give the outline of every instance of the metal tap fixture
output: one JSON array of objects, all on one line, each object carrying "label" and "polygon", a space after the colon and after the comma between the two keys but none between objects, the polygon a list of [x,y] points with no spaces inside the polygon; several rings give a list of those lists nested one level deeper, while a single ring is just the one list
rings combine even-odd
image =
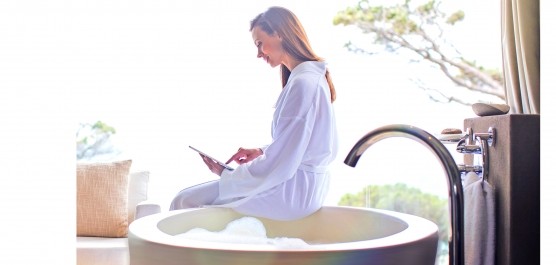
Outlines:
[{"label": "metal tap fixture", "polygon": [[483,181],[488,180],[489,174],[490,165],[489,160],[489,146],[494,146],[496,137],[496,130],[490,126],[487,133],[476,133],[472,135],[474,139],[479,142],[480,150],[481,150],[480,154],[482,155],[482,177]]},{"label": "metal tap fixture", "polygon": [[487,180],[489,171],[489,153],[488,146],[494,146],[496,137],[496,130],[490,126],[487,133],[473,133],[472,128],[467,128],[467,131],[464,137],[459,140],[456,147],[456,151],[463,154],[472,154],[481,155],[482,159],[482,165],[458,165],[460,172],[463,173],[471,172],[472,171],[478,174],[482,172],[483,180]]},{"label": "metal tap fixture", "polygon": [[359,140],[353,147],[345,159],[344,163],[352,167],[355,167],[360,157],[370,146],[383,139],[394,137],[405,137],[417,141],[425,146],[434,153],[439,161],[443,166],[448,185],[450,207],[451,231],[451,237],[449,240],[449,264],[464,265],[464,240],[463,235],[464,231],[463,214],[464,216],[463,201],[463,190],[461,178],[459,170],[452,156],[443,144],[436,138],[427,132],[414,126],[404,125],[397,125],[389,125],[378,128],[370,132]]}]

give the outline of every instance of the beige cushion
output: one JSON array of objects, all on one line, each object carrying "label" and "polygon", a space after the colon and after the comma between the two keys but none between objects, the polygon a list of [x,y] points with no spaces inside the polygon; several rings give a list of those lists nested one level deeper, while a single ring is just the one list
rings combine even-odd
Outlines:
[{"label": "beige cushion", "polygon": [[128,160],[105,163],[77,164],[77,177],[76,181],[77,187],[77,236],[119,237],[126,237],[128,225],[128,179],[129,171],[132,161]]}]

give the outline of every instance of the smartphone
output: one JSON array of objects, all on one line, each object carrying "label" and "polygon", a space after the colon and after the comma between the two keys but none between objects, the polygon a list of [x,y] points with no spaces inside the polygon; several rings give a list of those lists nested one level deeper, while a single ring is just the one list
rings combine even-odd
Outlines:
[{"label": "smartphone", "polygon": [[218,164],[222,166],[226,169],[229,170],[233,170],[235,169],[226,164],[220,161],[205,153],[191,146],[188,147],[202,155],[207,157],[214,161]]}]

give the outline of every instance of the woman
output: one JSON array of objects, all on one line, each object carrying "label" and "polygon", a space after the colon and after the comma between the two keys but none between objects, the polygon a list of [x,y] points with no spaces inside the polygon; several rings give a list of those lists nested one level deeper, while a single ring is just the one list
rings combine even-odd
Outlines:
[{"label": "woman", "polygon": [[327,168],[337,155],[337,141],[335,117],[332,103],[335,99],[335,91],[324,61],[313,52],[303,28],[296,16],[286,8],[272,7],[251,21],[250,29],[257,52],[257,57],[264,59],[272,68],[280,65],[283,90],[277,100],[271,130],[273,142],[262,148],[247,149],[241,148],[226,163],[234,161],[240,165],[233,171],[226,170],[208,157],[202,156],[205,163],[212,172],[220,176],[220,180],[204,183],[181,191],[172,202],[170,210],[206,206],[227,207],[246,215],[281,220],[293,220],[307,216],[320,209],[326,197],[330,176]]}]

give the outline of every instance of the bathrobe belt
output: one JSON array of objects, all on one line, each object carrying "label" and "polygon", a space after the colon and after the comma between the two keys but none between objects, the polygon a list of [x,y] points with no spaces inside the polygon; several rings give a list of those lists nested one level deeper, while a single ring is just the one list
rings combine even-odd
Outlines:
[{"label": "bathrobe belt", "polygon": [[297,168],[300,170],[313,173],[322,174],[326,173],[328,171],[328,167],[326,166],[314,166],[303,164],[302,164]]}]

